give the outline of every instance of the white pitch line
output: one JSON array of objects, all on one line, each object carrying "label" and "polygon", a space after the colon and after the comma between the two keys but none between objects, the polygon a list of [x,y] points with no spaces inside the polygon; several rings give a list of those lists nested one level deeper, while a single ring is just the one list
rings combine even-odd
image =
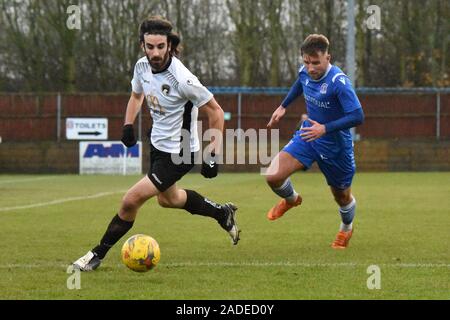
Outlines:
[{"label": "white pitch line", "polygon": [[0,180],[0,184],[8,183],[25,182],[34,181],[45,180],[52,179],[55,177],[41,177],[37,178],[30,178],[22,179],[4,180]]},{"label": "white pitch line", "polygon": [[[331,263],[297,262],[270,262],[250,261],[246,262],[241,262],[184,262],[160,263],[160,267],[263,267],[272,267],[276,266],[281,267],[293,267],[314,268],[318,267],[329,268],[335,268],[348,267],[352,268],[361,267],[366,267],[375,263],[372,262],[362,263]],[[391,264],[382,263],[376,264],[380,267],[397,268],[450,268],[450,264],[440,263],[395,263]],[[67,268],[70,264],[41,263],[43,264],[1,264],[0,269],[19,268]],[[125,266],[119,263],[120,264],[110,264],[109,266],[118,267]]]},{"label": "white pitch line", "polygon": [[8,207],[0,208],[0,212],[5,211],[10,211],[27,209],[46,206],[54,205],[63,203],[73,201],[85,200],[98,198],[115,194],[122,193],[126,192],[126,190],[119,190],[121,191],[105,192],[104,192],[92,195],[84,196],[72,197],[59,199],[46,202],[37,203],[26,205],[20,206]]},{"label": "white pitch line", "polygon": [[171,267],[203,267],[201,266],[210,267],[208,266],[217,267],[239,267],[241,266],[246,267],[272,267],[276,266],[293,267],[356,267],[358,263],[318,263],[296,262],[269,262],[251,261],[245,262],[190,262],[170,263],[164,264],[164,266]]},{"label": "white pitch line", "polygon": [[[228,267],[226,266],[235,267],[243,266],[246,267],[272,267],[276,266],[287,267],[365,267],[375,263],[355,263],[351,262],[335,263],[319,263],[297,262],[268,262],[250,261],[248,262],[191,262],[171,263],[163,264],[164,266],[173,267],[192,267],[211,266]],[[409,268],[428,267],[432,268],[441,267],[445,267],[450,268],[450,264],[422,263],[408,263],[388,264],[375,264],[379,266]]]}]

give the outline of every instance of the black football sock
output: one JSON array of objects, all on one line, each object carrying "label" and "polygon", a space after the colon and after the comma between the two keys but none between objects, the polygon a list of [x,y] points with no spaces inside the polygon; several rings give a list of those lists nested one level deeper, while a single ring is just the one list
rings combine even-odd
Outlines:
[{"label": "black football sock", "polygon": [[119,241],[119,239],[129,231],[133,225],[134,221],[129,222],[121,219],[117,213],[110,223],[104,235],[101,240],[99,245],[92,249],[92,252],[97,255],[101,259],[103,259],[109,250],[113,245]]},{"label": "black football sock", "polygon": [[194,215],[199,215],[212,217],[218,221],[222,221],[225,216],[225,212],[221,205],[214,202],[206,198],[199,194],[195,191],[191,190],[185,190],[187,195],[187,199],[185,204],[183,208],[184,209]]}]

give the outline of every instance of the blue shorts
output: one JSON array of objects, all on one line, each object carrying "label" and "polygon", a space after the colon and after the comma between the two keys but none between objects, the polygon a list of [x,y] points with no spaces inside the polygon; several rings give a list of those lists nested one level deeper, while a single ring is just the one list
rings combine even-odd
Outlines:
[{"label": "blue shorts", "polygon": [[291,141],[281,150],[288,153],[305,166],[305,170],[308,170],[314,162],[317,162],[320,169],[327,181],[328,185],[338,189],[344,190],[351,186],[352,180],[356,169],[353,148],[347,148],[336,154],[327,154],[326,156],[318,152],[313,148],[312,144],[304,141],[300,136],[300,132],[297,131]]}]

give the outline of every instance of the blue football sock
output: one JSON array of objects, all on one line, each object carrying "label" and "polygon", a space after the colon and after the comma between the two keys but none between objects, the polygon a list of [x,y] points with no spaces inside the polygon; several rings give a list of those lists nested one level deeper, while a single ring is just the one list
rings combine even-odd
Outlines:
[{"label": "blue football sock", "polygon": [[352,229],[352,223],[355,215],[356,207],[356,201],[354,197],[351,202],[347,205],[343,207],[340,207],[339,211],[342,219],[341,230],[348,231]]},{"label": "blue football sock", "polygon": [[275,188],[271,187],[275,194],[276,194],[281,197],[286,199],[287,201],[291,203],[295,201],[298,195],[296,191],[295,191],[291,182],[289,178],[283,183],[283,185],[277,188]]}]

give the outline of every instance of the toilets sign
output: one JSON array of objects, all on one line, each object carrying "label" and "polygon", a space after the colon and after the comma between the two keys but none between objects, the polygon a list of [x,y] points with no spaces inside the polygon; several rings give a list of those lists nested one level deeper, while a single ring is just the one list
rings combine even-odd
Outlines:
[{"label": "toilets sign", "polygon": [[108,140],[108,118],[66,118],[66,138],[69,140]]}]

